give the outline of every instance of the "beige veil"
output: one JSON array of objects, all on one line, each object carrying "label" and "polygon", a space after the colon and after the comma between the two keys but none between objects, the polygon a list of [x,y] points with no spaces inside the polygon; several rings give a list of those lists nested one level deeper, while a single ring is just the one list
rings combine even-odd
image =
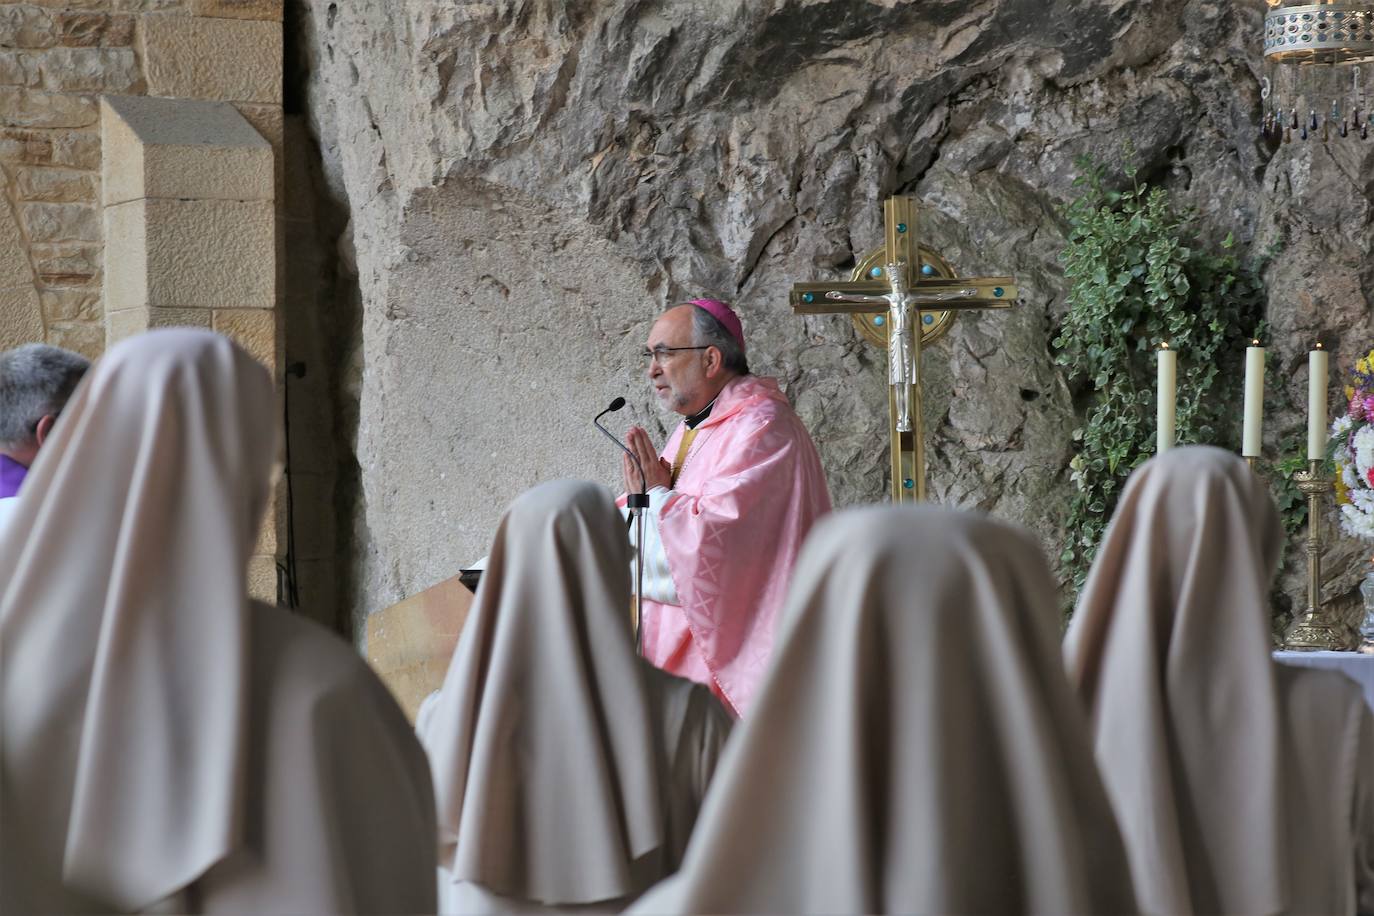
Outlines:
[{"label": "beige veil", "polygon": [[644,891],[632,865],[642,857],[658,853],[665,840],[663,772],[646,680],[652,673],[633,651],[628,619],[630,550],[623,523],[608,492],[594,484],[563,481],[538,486],[517,499],[501,519],[478,592],[441,691],[420,735],[430,757],[438,809],[439,861],[454,880],[473,882],[498,895],[566,906],[624,897]]},{"label": "beige veil", "polygon": [[1086,724],[1061,670],[1056,588],[1038,548],[1027,535],[981,516],[935,508],[884,507],[845,511],[818,523],[802,553],[784,611],[776,656],[752,714],[732,739],[678,876],[640,900],[636,912],[1128,912],[1134,905],[1124,852],[1095,769]]},{"label": "beige veil", "polygon": [[1264,484],[1238,457],[1214,447],[1175,448],[1145,464],[1131,476],[1085,585],[1064,646],[1069,674],[1091,712],[1099,763],[1125,839],[1142,907],[1149,912],[1274,913],[1286,908],[1286,849],[1282,805],[1282,725],[1267,616],[1269,583],[1277,567],[1283,537],[1279,519]]},{"label": "beige veil", "polygon": [[[226,340],[207,332],[168,330],[143,335],[114,347],[88,374],[34,465],[11,522],[0,536],[0,797],[6,822],[0,855],[0,880],[12,886],[3,895],[12,901],[26,883],[67,886],[95,901],[130,910],[144,908],[193,881],[232,850],[241,831],[245,734],[248,605],[244,574],[267,497],[275,444],[272,382],[266,370]],[[61,863],[61,875],[42,875],[51,863]]]}]

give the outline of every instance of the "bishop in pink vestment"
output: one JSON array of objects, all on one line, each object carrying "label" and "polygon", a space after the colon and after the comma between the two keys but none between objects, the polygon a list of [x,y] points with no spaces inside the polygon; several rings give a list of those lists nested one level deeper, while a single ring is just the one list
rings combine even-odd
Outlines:
[{"label": "bishop in pink vestment", "polygon": [[[649,377],[665,406],[685,416],[659,454],[642,428],[631,429],[628,441],[643,463],[650,494],[645,537],[645,591],[641,632],[645,657],[666,671],[710,685],[736,715],[746,714],[771,656],[776,620],[802,543],[815,520],[831,508],[825,477],[809,434],[775,381],[749,374],[739,319],[727,305],[713,300],[696,300],[668,311],[652,328],[648,343]],[[625,475],[638,490],[638,472],[626,459]]]}]

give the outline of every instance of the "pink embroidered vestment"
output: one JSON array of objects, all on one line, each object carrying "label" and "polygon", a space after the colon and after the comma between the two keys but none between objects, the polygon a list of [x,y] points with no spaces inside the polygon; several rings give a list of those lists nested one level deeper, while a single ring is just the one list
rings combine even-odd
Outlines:
[{"label": "pink embroidered vestment", "polygon": [[[708,418],[699,425],[674,489],[659,513],[658,527],[680,607],[644,600],[645,657],[661,668],[709,684],[738,716],[746,713],[771,655],[776,621],[798,552],[813,523],[831,507],[826,481],[811,437],[773,379],[745,376],[733,380],[721,391]],[[676,457],[686,426],[680,423],[661,453],[670,462]]]}]

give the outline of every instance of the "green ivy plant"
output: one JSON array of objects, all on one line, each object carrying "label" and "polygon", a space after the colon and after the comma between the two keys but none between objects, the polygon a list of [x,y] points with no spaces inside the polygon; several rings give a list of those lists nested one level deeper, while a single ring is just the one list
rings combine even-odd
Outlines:
[{"label": "green ivy plant", "polygon": [[1230,234],[1213,248],[1200,239],[1195,213],[1174,208],[1167,190],[1140,182],[1134,165],[1123,168],[1127,187],[1121,191],[1108,186],[1106,168],[1085,157],[1078,159],[1077,196],[1062,211],[1070,229],[1061,260],[1070,285],[1067,314],[1053,342],[1057,360],[1078,396],[1086,417],[1075,435],[1079,451],[1070,464],[1076,490],[1068,511],[1067,538],[1060,559],[1076,590],[1085,577],[1128,474],[1156,452],[1156,348],[1162,341],[1178,352],[1177,442],[1233,445],[1239,441],[1239,384],[1246,340],[1260,333],[1263,307],[1257,265],[1243,266]]}]

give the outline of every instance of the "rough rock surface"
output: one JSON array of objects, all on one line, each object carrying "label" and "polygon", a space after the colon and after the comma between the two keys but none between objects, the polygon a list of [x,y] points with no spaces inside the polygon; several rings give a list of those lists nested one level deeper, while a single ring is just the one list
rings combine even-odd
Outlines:
[{"label": "rough rock surface", "polygon": [[[1053,366],[1048,344],[1064,304],[1059,206],[1070,194],[1076,154],[1120,162],[1129,143],[1143,174],[1201,209],[1204,234],[1283,249],[1269,277],[1272,356],[1294,404],[1304,403],[1304,350],[1320,334],[1347,365],[1371,340],[1370,290],[1374,290],[1374,144],[1291,144],[1272,154],[1258,143],[1261,4],[1197,0],[870,0],[618,0],[599,3],[299,0],[287,15],[331,192],[349,214],[343,263],[355,264],[361,304],[355,327],[340,319],[355,348],[343,388],[358,410],[346,443],[357,460],[357,491],[343,501],[352,535],[355,627],[365,614],[442,579],[484,552],[499,510],[522,489],[545,477],[590,476],[614,484],[615,457],[588,420],[617,393],[630,396],[631,415],[662,435],[671,421],[656,414],[636,356],[655,313],[692,293],[734,300],[744,319],[756,371],[779,376],[819,444],[837,503],[868,501],[884,495],[886,455],[882,355],[861,343],[846,318],[794,318],[785,295],[792,280],[844,274],[881,236],[881,199],[894,192],[915,193],[925,204],[921,233],[964,272],[1017,274],[1025,300],[1018,310],[963,317],[927,359],[925,412],[934,497],[1027,523],[1058,554],[1076,421],[1074,395]],[[1302,421],[1291,409],[1271,412],[1266,436],[1273,448]],[[1353,584],[1357,544],[1332,557],[1339,590]]]}]

